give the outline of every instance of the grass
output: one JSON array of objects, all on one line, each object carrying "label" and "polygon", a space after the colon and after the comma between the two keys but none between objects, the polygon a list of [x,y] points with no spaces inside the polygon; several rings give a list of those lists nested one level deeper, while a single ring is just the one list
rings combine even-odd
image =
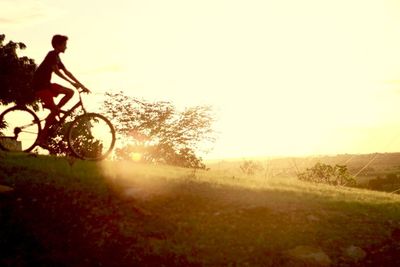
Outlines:
[{"label": "grass", "polygon": [[[292,177],[270,178],[253,176],[249,177],[234,172],[193,170],[166,166],[153,166],[130,162],[91,162],[46,156],[0,153],[0,183],[15,187],[15,194],[3,200],[0,209],[5,215],[2,228],[0,251],[5,248],[0,256],[0,265],[16,266],[18,262],[22,267],[34,263],[44,266],[157,266],[161,265],[170,266],[211,265],[302,266],[307,263],[290,259],[286,252],[298,246],[309,246],[321,248],[330,258],[333,266],[373,265],[396,264],[399,240],[393,239],[393,233],[400,229],[400,195],[353,188],[344,188],[302,182]],[[367,256],[357,263],[342,252],[349,246],[357,246],[366,251]],[[15,228],[20,229],[20,234],[11,229]]]}]

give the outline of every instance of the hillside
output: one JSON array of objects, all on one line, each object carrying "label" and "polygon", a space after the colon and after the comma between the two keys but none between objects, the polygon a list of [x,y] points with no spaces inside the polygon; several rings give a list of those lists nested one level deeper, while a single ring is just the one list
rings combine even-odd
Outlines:
[{"label": "hillside", "polygon": [[371,154],[350,154],[328,155],[321,155],[298,157],[264,157],[218,160],[214,160],[207,162],[207,166],[214,170],[222,170],[227,172],[240,170],[239,166],[245,161],[252,161],[260,164],[263,168],[263,175],[266,171],[269,176],[284,176],[291,177],[304,170],[313,166],[318,162],[333,165],[337,164],[342,165],[346,165],[351,173],[363,180],[392,172],[400,172],[400,153],[375,153]]},{"label": "hillside", "polygon": [[0,193],[0,266],[213,266],[230,265],[277,266],[400,266],[400,195],[350,188],[343,188],[305,183],[287,175],[270,177],[264,175],[247,177],[233,170],[212,169],[208,171],[200,171],[164,166],[151,166],[130,162],[84,162],[79,160],[32,155],[0,153],[0,184],[10,186],[14,190]]}]

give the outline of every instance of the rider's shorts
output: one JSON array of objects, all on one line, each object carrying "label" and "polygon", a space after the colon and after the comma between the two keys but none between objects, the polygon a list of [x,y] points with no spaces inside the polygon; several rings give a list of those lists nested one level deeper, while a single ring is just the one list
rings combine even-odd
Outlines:
[{"label": "rider's shorts", "polygon": [[49,88],[44,89],[36,92],[36,96],[40,98],[40,99],[44,104],[46,106],[51,109],[55,107],[54,98],[58,96],[59,94],[63,92],[63,87],[60,85],[55,83],[51,83]]}]

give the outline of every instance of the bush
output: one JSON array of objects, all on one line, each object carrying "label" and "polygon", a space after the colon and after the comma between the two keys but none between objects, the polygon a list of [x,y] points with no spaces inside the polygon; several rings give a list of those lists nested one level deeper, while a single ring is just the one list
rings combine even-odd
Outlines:
[{"label": "bush", "polygon": [[258,172],[263,170],[263,168],[260,163],[250,160],[244,160],[244,161],[240,166],[241,171],[245,174],[250,176],[254,175]]},{"label": "bush", "polygon": [[373,190],[384,191],[392,191],[397,190],[400,186],[400,179],[397,174],[398,173],[390,173],[386,174],[385,178],[377,177],[368,181],[368,188]]},{"label": "bush", "polygon": [[351,186],[355,186],[356,182],[353,176],[347,171],[347,166],[343,165],[336,164],[333,168],[331,165],[320,163],[316,163],[312,168],[308,169],[304,172],[297,175],[300,180],[318,183],[323,183],[332,185]]}]

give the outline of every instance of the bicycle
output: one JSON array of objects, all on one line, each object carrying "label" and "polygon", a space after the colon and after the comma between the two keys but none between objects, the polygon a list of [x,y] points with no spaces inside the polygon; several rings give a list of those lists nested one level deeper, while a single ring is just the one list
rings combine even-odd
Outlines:
[{"label": "bicycle", "polygon": [[[116,137],[114,127],[107,118],[100,114],[87,112],[83,104],[81,94],[83,91],[78,90],[79,94],[79,100],[71,109],[64,111],[61,110],[57,121],[52,124],[50,128],[53,133],[61,129],[62,125],[66,125],[66,119],[71,118],[65,137],[69,148],[73,155],[84,160],[101,160],[107,157],[111,152],[115,144]],[[3,111],[0,115],[0,149],[7,151],[16,151],[31,152],[38,144],[38,140],[42,130],[41,124],[45,119],[39,119],[35,112],[25,106],[16,105]],[[80,107],[83,114],[75,118],[71,115]],[[48,108],[44,104],[42,108]]]}]

